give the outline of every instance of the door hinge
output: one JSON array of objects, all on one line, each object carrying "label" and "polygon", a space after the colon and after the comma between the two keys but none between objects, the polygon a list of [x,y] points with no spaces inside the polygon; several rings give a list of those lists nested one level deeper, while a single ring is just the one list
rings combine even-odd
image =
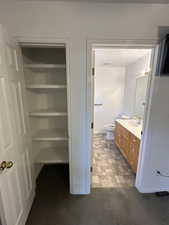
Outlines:
[{"label": "door hinge", "polygon": [[93,167],[90,167],[90,171],[92,174],[93,170]]},{"label": "door hinge", "polygon": [[94,127],[94,123],[92,121],[91,125],[91,129],[95,128]]},{"label": "door hinge", "polygon": [[94,77],[95,73],[95,68],[93,66],[92,70],[92,74]]}]

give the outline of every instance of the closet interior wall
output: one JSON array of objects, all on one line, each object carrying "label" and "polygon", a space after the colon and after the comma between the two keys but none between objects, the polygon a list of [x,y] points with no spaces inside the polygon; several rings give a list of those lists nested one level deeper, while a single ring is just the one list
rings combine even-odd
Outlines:
[{"label": "closet interior wall", "polygon": [[56,163],[68,163],[68,122],[67,99],[66,58],[66,50],[64,46],[60,47],[37,47],[23,46],[22,50],[24,69],[25,80],[27,92],[27,98],[30,122],[30,126],[32,135],[32,141],[33,145],[31,155],[34,162],[41,165],[45,164]]}]

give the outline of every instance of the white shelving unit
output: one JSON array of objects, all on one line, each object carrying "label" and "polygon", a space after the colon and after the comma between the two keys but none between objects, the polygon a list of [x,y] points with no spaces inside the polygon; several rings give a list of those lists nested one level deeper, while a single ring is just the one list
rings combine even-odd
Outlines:
[{"label": "white shelving unit", "polygon": [[30,89],[34,90],[35,88],[35,90],[38,89],[65,89],[68,87],[65,85],[55,85],[41,84],[37,85],[39,84],[34,84],[30,85],[25,86],[27,87],[25,88]]},{"label": "white shelving unit", "polygon": [[66,64],[39,64],[31,63],[29,64],[24,64],[24,68],[35,69],[47,69],[62,68],[66,68]]},{"label": "white shelving unit", "polygon": [[66,141],[68,140],[68,136],[66,131],[59,129],[42,129],[40,130],[34,135],[32,139],[34,140],[32,141]]},{"label": "white shelving unit", "polygon": [[66,70],[66,64],[65,47],[61,48],[41,47],[23,47],[22,52],[24,60],[24,68],[28,102],[29,104],[29,115],[32,133],[33,151],[34,156],[35,154],[34,162],[40,164],[63,163],[68,163],[68,129],[67,120],[68,116],[67,107],[67,93]]},{"label": "white shelving unit", "polygon": [[44,109],[35,111],[29,113],[30,116],[35,117],[47,117],[45,116],[49,117],[62,116],[67,116],[67,112],[58,112],[57,109]]},{"label": "white shelving unit", "polygon": [[68,157],[67,150],[66,148],[62,148],[54,149],[56,148],[52,148],[50,149],[41,149],[38,155],[35,160],[37,164],[38,163],[47,164],[64,163],[68,163]]}]

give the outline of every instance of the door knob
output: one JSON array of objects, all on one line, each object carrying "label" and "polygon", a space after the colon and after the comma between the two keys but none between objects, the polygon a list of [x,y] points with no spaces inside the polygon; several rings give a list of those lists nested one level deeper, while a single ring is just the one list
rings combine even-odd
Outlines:
[{"label": "door knob", "polygon": [[13,162],[12,161],[8,161],[7,163],[6,161],[6,168],[9,169],[13,166]]},{"label": "door knob", "polygon": [[4,161],[0,163],[0,171],[2,171],[6,168],[7,164],[7,163],[8,162]]},{"label": "door knob", "polygon": [[4,161],[0,163],[0,171],[3,171],[5,169],[9,169],[13,166],[13,162],[11,161],[5,162],[7,161]]}]

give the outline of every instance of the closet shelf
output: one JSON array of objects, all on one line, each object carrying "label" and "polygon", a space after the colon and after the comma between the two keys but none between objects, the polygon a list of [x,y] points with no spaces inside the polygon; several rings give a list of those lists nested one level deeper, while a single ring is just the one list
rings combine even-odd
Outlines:
[{"label": "closet shelf", "polygon": [[33,84],[31,85],[27,85],[26,88],[28,89],[37,90],[40,89],[38,90],[43,89],[65,89],[68,87],[65,85],[54,85],[40,84]]},{"label": "closet shelf", "polygon": [[36,64],[32,63],[34,64],[24,64],[24,68],[37,69],[43,69],[41,68],[46,69],[63,68],[66,68],[66,64]]},{"label": "closet shelf", "polygon": [[35,141],[67,141],[68,139],[68,135],[66,131],[61,129],[52,129],[48,130],[40,130],[36,133],[37,134],[33,136],[32,140]]},{"label": "closet shelf", "polygon": [[47,116],[48,117],[63,116],[67,116],[67,112],[64,112],[58,111],[55,109],[42,109],[44,110],[39,110],[30,112],[29,115],[32,117],[43,117]]},{"label": "closet shelf", "polygon": [[69,159],[68,161],[68,149],[63,147],[57,147],[55,148],[44,149],[40,150],[40,151],[35,160],[35,163],[52,164],[59,163],[68,163]]}]

